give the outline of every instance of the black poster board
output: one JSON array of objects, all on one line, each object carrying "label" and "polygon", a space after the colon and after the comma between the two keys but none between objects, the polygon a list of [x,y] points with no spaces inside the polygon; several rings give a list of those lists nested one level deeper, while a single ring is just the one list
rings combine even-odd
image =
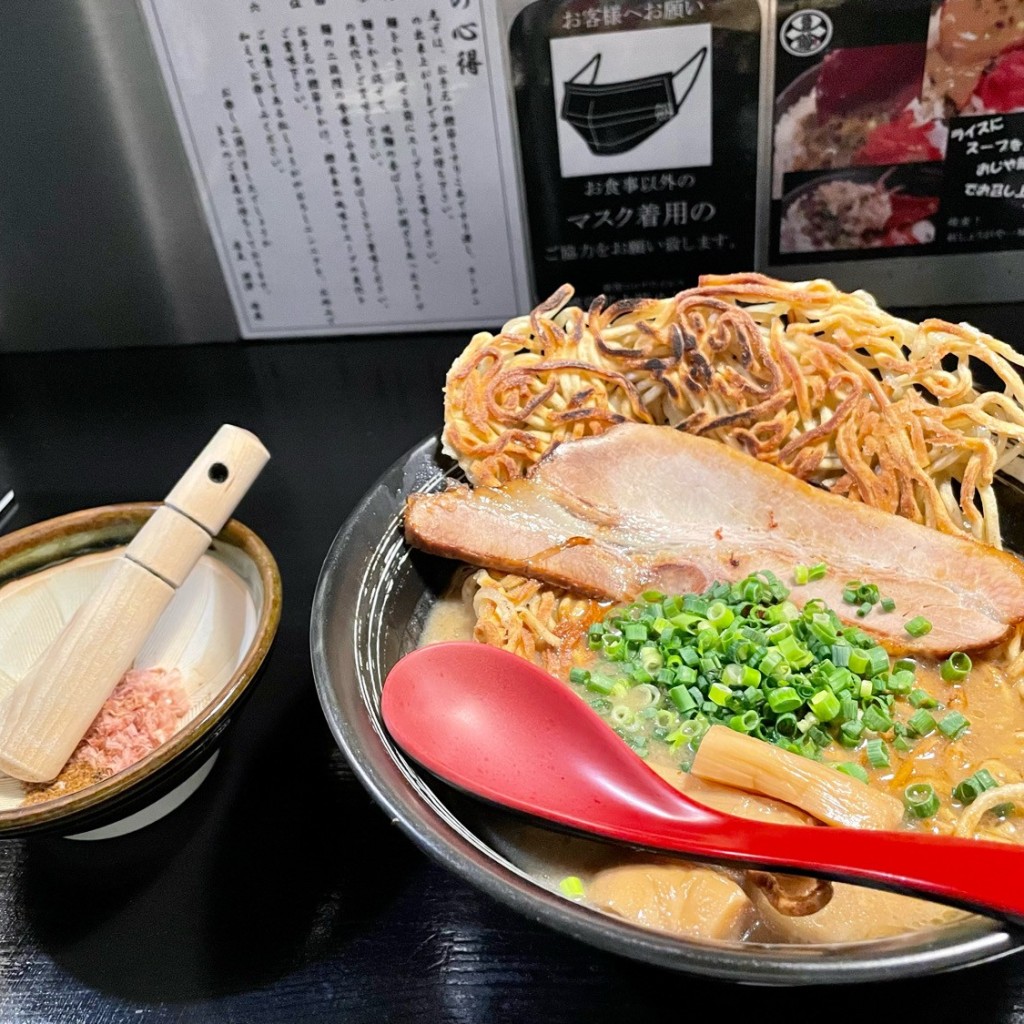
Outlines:
[{"label": "black poster board", "polygon": [[[1024,235],[1024,4],[1017,0],[847,0],[826,4],[796,0],[779,0],[775,21],[775,73],[769,260],[779,266],[990,252],[1021,248]],[[1021,16],[1007,16],[1007,3]]]},{"label": "black poster board", "polygon": [[698,274],[747,269],[754,265],[761,16],[757,0],[663,0],[599,4],[578,0],[538,0],[521,11],[511,24],[509,39],[535,287],[540,298],[570,280],[583,303],[600,294],[621,297],[669,294],[696,283]]}]

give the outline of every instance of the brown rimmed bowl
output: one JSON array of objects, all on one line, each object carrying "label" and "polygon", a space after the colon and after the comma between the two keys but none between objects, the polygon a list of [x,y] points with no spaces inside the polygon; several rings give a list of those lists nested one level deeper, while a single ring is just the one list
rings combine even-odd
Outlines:
[{"label": "brown rimmed bowl", "polygon": [[[103,839],[134,831],[171,811],[196,790],[211,769],[221,737],[252,688],[272,647],[280,618],[282,595],[280,575],[273,555],[258,536],[240,522],[229,520],[171,602],[136,662],[136,667],[180,668],[190,706],[175,734],[134,764],[98,782],[39,802],[24,803],[25,788],[14,780],[0,776],[0,839],[55,832],[76,839]],[[6,686],[17,679],[91,589],[107,565],[159,507],[157,503],[126,503],[79,511],[39,523],[0,537],[0,673],[7,673]],[[170,649],[183,664],[165,663]]]}]

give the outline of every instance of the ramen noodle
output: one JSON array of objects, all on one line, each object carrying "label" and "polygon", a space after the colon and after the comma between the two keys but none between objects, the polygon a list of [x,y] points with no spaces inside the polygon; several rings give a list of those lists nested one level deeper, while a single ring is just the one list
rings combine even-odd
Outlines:
[{"label": "ramen noodle", "polygon": [[[702,276],[699,286],[667,299],[633,299],[607,305],[601,296],[586,309],[569,304],[574,290],[567,284],[528,315],[509,320],[498,334],[477,333],[449,371],[445,391],[444,447],[474,484],[499,484],[521,476],[554,445],[602,432],[622,421],[663,424],[716,439],[841,495],[943,530],[1000,545],[999,516],[992,490],[995,473],[1015,460],[1024,431],[1024,359],[1013,348],[970,326],[930,318],[918,324],[887,313],[866,292],[844,293],[824,279],[792,284],[756,274]],[[983,386],[979,367],[1002,386],[996,391]]]}]

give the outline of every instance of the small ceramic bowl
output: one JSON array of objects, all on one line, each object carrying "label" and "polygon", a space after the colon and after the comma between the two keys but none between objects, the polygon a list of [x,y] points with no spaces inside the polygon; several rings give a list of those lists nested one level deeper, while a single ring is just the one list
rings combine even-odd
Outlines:
[{"label": "small ceramic bowl", "polygon": [[[28,786],[0,773],[0,839],[49,832],[79,839],[105,839],[141,828],[174,809],[197,788],[211,769],[219,739],[254,682],[271,648],[281,615],[281,581],[275,560],[261,540],[240,522],[230,520],[170,602],[132,667],[172,669],[177,720],[170,737],[130,765],[85,786],[66,769],[54,787]],[[132,503],[85,510],[52,519],[0,537],[0,699],[14,687],[92,591],[111,562],[159,506],[151,503]]]}]

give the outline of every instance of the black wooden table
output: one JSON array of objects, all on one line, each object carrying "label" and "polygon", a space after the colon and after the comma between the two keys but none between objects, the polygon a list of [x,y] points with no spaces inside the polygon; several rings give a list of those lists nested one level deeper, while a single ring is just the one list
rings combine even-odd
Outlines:
[{"label": "black wooden table", "polygon": [[[384,468],[440,424],[443,374],[467,338],[460,335],[0,356],[0,493],[13,485],[20,505],[7,530],[76,509],[124,500],[159,499],[221,422],[233,422],[256,431],[274,458],[237,513],[265,539],[280,563],[284,585],[284,615],[267,670],[225,742],[212,774],[181,808],[149,827],[119,839],[91,842],[50,839],[0,842],[0,1022],[227,1021],[243,1023],[302,1021],[573,1022],[675,1021],[707,1014],[754,1021],[758,1013],[819,1017],[833,1024],[877,1020],[1024,1022],[1024,961],[1014,957],[951,975],[850,989],[780,990],[732,986],[640,965],[597,951],[516,915],[429,862],[369,799],[340,756],[319,709],[309,662],[309,611],[317,574],[333,536],[358,499]],[[973,321],[1014,342],[1019,309],[971,310]]]}]

